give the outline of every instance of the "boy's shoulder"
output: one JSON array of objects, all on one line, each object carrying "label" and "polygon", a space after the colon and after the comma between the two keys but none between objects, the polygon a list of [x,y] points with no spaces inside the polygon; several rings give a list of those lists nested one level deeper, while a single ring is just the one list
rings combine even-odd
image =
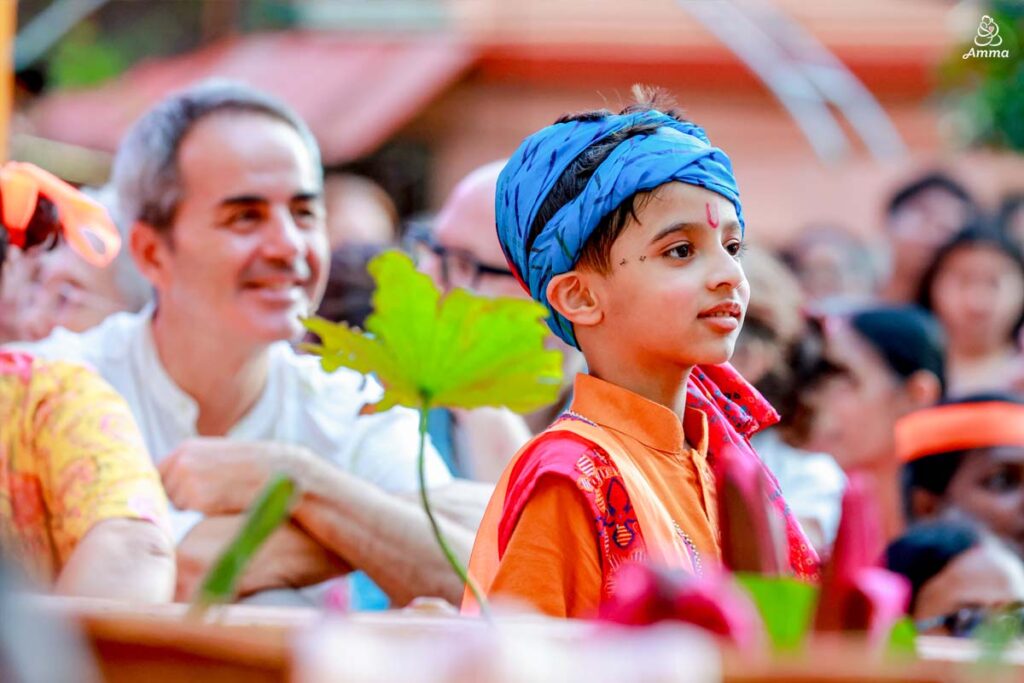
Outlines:
[{"label": "boy's shoulder", "polygon": [[567,486],[578,491],[589,503],[594,493],[600,491],[603,482],[619,474],[607,454],[601,447],[579,434],[559,428],[557,422],[552,427],[533,438],[524,448],[510,472],[506,494],[506,503],[503,525],[514,527],[519,514],[542,479],[553,478],[560,480]]}]

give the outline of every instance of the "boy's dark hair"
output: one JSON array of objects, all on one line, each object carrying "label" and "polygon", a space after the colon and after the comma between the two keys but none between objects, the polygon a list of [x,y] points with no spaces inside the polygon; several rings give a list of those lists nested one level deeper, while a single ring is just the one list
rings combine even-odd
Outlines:
[{"label": "boy's dark hair", "polygon": [[972,214],[977,212],[977,204],[965,187],[947,174],[937,171],[932,171],[908,183],[896,190],[887,203],[886,215],[890,217],[907,203],[919,195],[929,191],[936,190],[946,193],[962,201],[970,207]]},{"label": "boy's dark hair", "polygon": [[[907,463],[903,467],[902,476],[905,508],[907,519],[914,519],[911,503],[913,490],[919,489],[940,497],[944,496],[951,482],[968,454],[977,449],[951,451],[925,456]],[[1000,402],[1024,405],[1024,400],[1011,394],[999,392],[986,392],[942,401],[939,405],[954,405],[991,402]]]},{"label": "boy's dark hair", "polygon": [[979,545],[984,538],[983,532],[976,526],[965,521],[940,520],[921,523],[913,526],[888,546],[885,552],[885,564],[888,569],[907,578],[912,588],[909,611],[913,613],[921,589],[959,555]]},{"label": "boy's dark hair", "polygon": [[[577,197],[600,165],[620,143],[635,136],[651,134],[661,126],[645,123],[621,129],[594,143],[574,159],[556,182],[540,206],[530,231],[526,248],[532,248],[533,242],[557,211]],[[649,200],[653,191],[643,191],[630,196],[602,219],[582,249],[578,262],[581,266],[605,273],[610,269],[610,253],[612,245],[621,233],[630,218],[637,220],[636,212]],[[651,111],[659,111],[681,122],[686,122],[672,97],[663,90],[647,86],[635,85],[632,91],[636,102],[622,109],[619,114],[623,115]],[[614,114],[610,110],[601,109],[581,112],[560,117],[555,123],[598,120]]]},{"label": "boy's dark hair", "polygon": [[945,337],[940,323],[927,311],[915,306],[875,306],[855,312],[850,318],[850,325],[882,358],[888,367],[899,377],[905,379],[921,370],[931,372],[938,380],[944,394],[946,386],[945,359]]},{"label": "boy's dark hair", "polygon": [[[950,256],[960,249],[978,246],[990,247],[1004,254],[1010,258],[1024,277],[1024,253],[1004,234],[987,221],[978,219],[959,232],[938,250],[923,275],[918,289],[917,302],[923,308],[929,311],[934,311],[934,302],[931,294],[934,284]],[[1024,308],[1023,306],[1010,333],[1011,339],[1015,341],[1024,323]]]}]

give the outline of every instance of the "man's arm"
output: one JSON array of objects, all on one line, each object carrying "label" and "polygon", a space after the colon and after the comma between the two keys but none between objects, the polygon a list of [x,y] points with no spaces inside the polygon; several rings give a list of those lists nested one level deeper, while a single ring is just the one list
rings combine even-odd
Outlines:
[{"label": "man's arm", "polygon": [[[302,491],[300,501],[293,512],[293,520],[324,545],[370,576],[399,607],[420,596],[438,596],[456,605],[462,601],[463,583],[451,568],[437,544],[419,501],[387,493],[372,484],[348,474],[326,462],[314,457],[305,459],[299,480]],[[478,523],[492,487],[474,482],[460,481],[434,488],[428,492],[436,510],[461,509],[464,521],[457,521],[442,513],[436,514],[441,529],[451,549],[464,564],[468,562]],[[474,513],[467,512],[465,500],[474,498],[484,503]],[[480,495],[467,495],[470,490]]]},{"label": "man's arm", "polygon": [[[244,509],[276,471],[286,473],[296,481],[301,494],[291,519],[317,542],[355,568],[365,572],[400,606],[419,596],[440,596],[457,605],[461,600],[463,586],[437,546],[417,494],[390,494],[364,479],[358,478],[302,447],[271,442],[244,442],[210,438],[188,441],[159,464],[168,495],[177,508],[198,510],[208,515],[231,515]],[[493,486],[460,480],[429,489],[429,494],[438,512],[440,525],[453,552],[465,563],[468,559],[479,522]],[[179,544],[179,556],[185,543]]]},{"label": "man's arm", "polygon": [[57,594],[112,598],[144,602],[166,602],[172,598],[175,582],[175,562],[172,544],[164,532],[151,522],[135,519],[107,519],[94,525],[78,543],[65,564],[53,588]]},{"label": "man's arm", "polygon": [[[315,584],[347,573],[351,568],[341,559],[321,546],[302,530],[290,523],[274,532],[256,554],[239,583],[238,592],[242,596],[274,588],[298,588]],[[244,515],[237,514],[208,517],[196,524],[179,544],[177,550],[177,583],[175,594],[177,601],[192,601],[201,582],[210,568],[240,529],[244,521]]]}]

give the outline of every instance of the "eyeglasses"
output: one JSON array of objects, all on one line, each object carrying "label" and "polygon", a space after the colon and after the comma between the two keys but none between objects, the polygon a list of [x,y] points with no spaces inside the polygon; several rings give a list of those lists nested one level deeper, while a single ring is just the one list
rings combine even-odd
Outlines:
[{"label": "eyeglasses", "polygon": [[447,287],[467,285],[471,288],[476,288],[484,277],[515,278],[513,272],[507,268],[491,266],[480,262],[476,257],[466,250],[446,247],[435,242],[430,234],[423,231],[418,231],[409,235],[416,250],[425,249],[434,254],[440,260],[442,283]]},{"label": "eyeglasses", "polygon": [[916,629],[920,632],[925,632],[940,627],[954,637],[969,637],[983,624],[991,619],[1000,618],[1008,618],[1014,621],[1018,633],[1024,632],[1024,604],[1017,603],[1008,607],[996,609],[985,607],[965,607],[950,613],[915,622]]}]

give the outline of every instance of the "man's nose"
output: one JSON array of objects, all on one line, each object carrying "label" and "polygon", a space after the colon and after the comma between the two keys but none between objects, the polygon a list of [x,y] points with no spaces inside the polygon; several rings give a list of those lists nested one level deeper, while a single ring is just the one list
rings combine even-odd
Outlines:
[{"label": "man's nose", "polygon": [[264,236],[265,241],[263,246],[269,256],[290,261],[305,251],[305,240],[302,230],[297,224],[287,207],[279,207],[272,211]]}]

